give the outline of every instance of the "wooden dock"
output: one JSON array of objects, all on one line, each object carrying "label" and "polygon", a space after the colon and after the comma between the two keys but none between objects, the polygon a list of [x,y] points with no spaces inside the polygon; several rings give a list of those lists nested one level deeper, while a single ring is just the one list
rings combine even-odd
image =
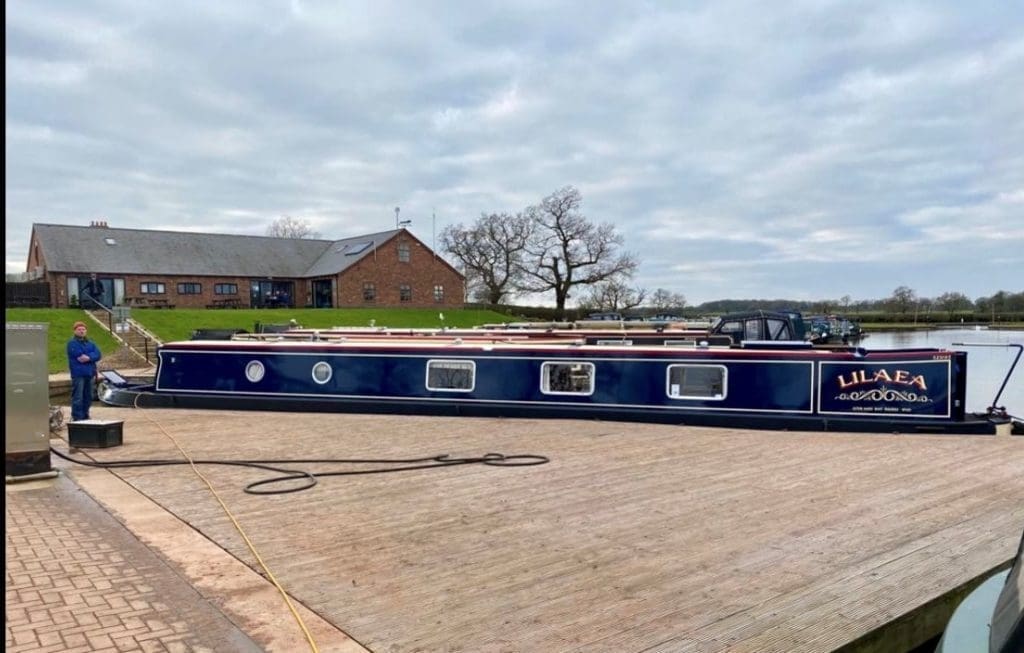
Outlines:
[{"label": "wooden dock", "polygon": [[[1024,437],[821,434],[748,431],[586,421],[94,408],[94,419],[124,419],[124,446],[87,452],[99,461],[179,457],[167,431],[196,459],[405,458],[432,455],[541,454],[552,459],[547,465],[517,468],[471,466],[393,474],[325,478],[311,491],[263,497],[243,493],[243,486],[264,476],[257,471],[226,467],[203,467],[277,577],[293,597],[372,651],[558,652],[569,651],[649,652],[907,650],[937,634],[967,587],[1014,556],[1024,523]],[[187,466],[119,470],[118,475],[251,567],[257,565],[220,508]],[[310,471],[337,470],[340,465],[303,465]]]}]

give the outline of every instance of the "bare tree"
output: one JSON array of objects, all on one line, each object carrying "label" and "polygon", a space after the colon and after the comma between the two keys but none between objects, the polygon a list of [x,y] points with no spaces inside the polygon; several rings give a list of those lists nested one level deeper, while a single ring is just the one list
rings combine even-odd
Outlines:
[{"label": "bare tree", "polygon": [[949,319],[953,321],[955,312],[960,311],[968,310],[973,307],[973,303],[965,294],[958,292],[946,292],[939,296],[935,301],[942,309],[948,312]]},{"label": "bare tree", "polygon": [[906,286],[900,286],[894,290],[889,302],[894,309],[902,315],[906,315],[911,305],[916,305],[916,292],[912,289]]},{"label": "bare tree", "polygon": [[441,234],[441,247],[464,265],[472,296],[482,298],[491,305],[496,305],[507,299],[516,288],[522,277],[522,259],[531,231],[532,222],[521,214],[513,216],[507,213],[482,215],[468,228],[460,224],[448,226]]},{"label": "bare tree", "polygon": [[287,215],[284,215],[273,221],[266,231],[267,236],[282,238],[309,239],[317,239],[321,237],[320,233],[313,230],[311,224],[306,220],[292,217]]},{"label": "bare tree", "polygon": [[640,287],[630,288],[620,279],[613,278],[592,285],[582,305],[595,310],[616,312],[631,309],[642,305],[646,297],[646,290]]},{"label": "bare tree", "polygon": [[653,294],[651,300],[652,306],[660,313],[669,313],[683,309],[686,305],[686,297],[679,293],[675,293],[663,288],[657,288]]},{"label": "bare tree", "polygon": [[611,278],[630,278],[636,269],[637,263],[631,254],[617,252],[623,241],[611,224],[595,225],[580,213],[581,196],[578,190],[570,185],[543,199],[541,203],[527,209],[526,214],[533,223],[533,232],[528,244],[522,269],[524,279],[520,286],[523,290],[539,293],[554,291],[557,313],[562,316],[572,288],[579,285],[592,285]]}]

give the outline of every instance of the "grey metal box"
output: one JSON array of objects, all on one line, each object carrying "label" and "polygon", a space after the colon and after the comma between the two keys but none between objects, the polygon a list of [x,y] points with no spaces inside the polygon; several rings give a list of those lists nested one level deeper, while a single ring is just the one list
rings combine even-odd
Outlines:
[{"label": "grey metal box", "polygon": [[48,323],[32,323],[6,322],[5,337],[6,356],[5,381],[5,466],[7,475],[16,476],[50,471],[49,446],[49,380],[47,367],[48,337]]},{"label": "grey metal box", "polygon": [[119,446],[123,443],[123,420],[97,420],[91,419],[68,422],[68,443],[70,447],[81,448],[103,448]]}]

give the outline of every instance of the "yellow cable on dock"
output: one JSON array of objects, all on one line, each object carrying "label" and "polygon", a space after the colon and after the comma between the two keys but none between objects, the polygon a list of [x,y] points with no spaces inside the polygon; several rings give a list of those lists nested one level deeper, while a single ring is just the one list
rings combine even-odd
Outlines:
[{"label": "yellow cable on dock", "polygon": [[[319,649],[313,637],[284,589],[270,570],[245,532],[235,517],[209,481],[199,470],[192,459],[173,436],[158,422],[147,415],[142,411],[143,415],[171,440],[175,446],[188,462],[193,471],[206,485],[234,526],[272,583],[276,587],[303,633],[313,653],[319,653]],[[134,408],[138,408],[138,394],[135,399]]]}]

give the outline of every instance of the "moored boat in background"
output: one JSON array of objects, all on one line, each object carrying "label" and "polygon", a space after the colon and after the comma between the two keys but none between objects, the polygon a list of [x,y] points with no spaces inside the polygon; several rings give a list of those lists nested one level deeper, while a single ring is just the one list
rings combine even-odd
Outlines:
[{"label": "moored boat in background", "polygon": [[845,317],[834,315],[827,315],[823,316],[809,316],[805,318],[808,328],[809,340],[816,344],[847,344],[856,342],[867,336],[858,323]]}]

